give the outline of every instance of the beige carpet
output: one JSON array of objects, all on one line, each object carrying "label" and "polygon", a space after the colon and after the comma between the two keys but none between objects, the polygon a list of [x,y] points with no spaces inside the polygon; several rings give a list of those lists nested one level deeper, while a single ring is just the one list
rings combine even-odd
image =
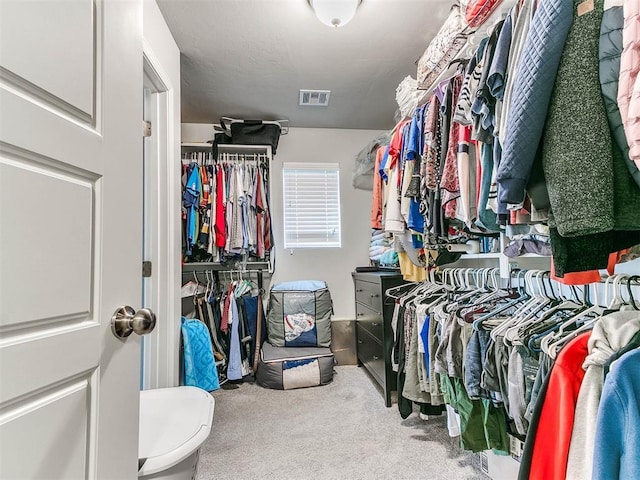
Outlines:
[{"label": "beige carpet", "polygon": [[448,437],[444,415],[423,421],[415,414],[402,421],[395,404],[390,408],[385,408],[383,397],[364,370],[355,366],[337,367],[333,383],[325,386],[287,391],[268,390],[254,384],[241,384],[238,389],[213,392],[216,402],[212,433],[201,449],[198,480],[268,479],[281,480],[343,480],[411,479],[432,480],[486,479],[479,469],[477,456],[459,449],[457,439]]}]

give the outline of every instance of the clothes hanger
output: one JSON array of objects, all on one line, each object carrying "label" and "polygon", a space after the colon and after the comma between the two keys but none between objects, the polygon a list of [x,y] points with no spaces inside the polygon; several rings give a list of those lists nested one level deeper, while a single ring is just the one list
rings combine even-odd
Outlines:
[{"label": "clothes hanger", "polygon": [[614,278],[612,287],[614,292],[613,296],[611,304],[610,302],[609,308],[614,309],[621,309],[619,308],[626,304],[622,295],[620,285],[625,278],[628,276],[623,274],[619,274]]},{"label": "clothes hanger", "polygon": [[640,347],[640,331],[635,334],[627,345],[617,352],[612,355],[603,365],[604,369],[605,378],[608,373],[613,363],[627,353],[632,351]]},{"label": "clothes hanger", "polygon": [[447,69],[451,68],[452,67],[458,63],[461,67],[465,67],[467,62],[469,61],[469,58],[466,58],[466,55],[464,55],[467,52],[463,52],[463,55],[461,58],[455,58],[449,62]]},{"label": "clothes hanger", "polygon": [[[504,291],[500,289],[495,280],[490,286],[489,280],[495,269],[485,268],[483,269],[464,269],[462,277],[465,280],[456,292],[458,295],[453,298],[449,306],[444,308],[443,311],[449,313],[455,308],[455,313],[458,323],[462,325],[466,322],[471,322],[471,316],[485,311],[488,303],[492,304],[504,297]],[[470,278],[471,273],[475,281],[475,286],[471,285]],[[460,294],[460,290],[467,290],[467,292]]]},{"label": "clothes hanger", "polygon": [[528,300],[529,296],[526,290],[521,290],[516,298],[509,297],[509,296],[500,298],[504,301],[499,301],[492,310],[474,321],[474,329],[482,329],[484,322],[491,319],[496,316]]},{"label": "clothes hanger", "polygon": [[589,304],[588,299],[587,293],[589,290],[589,285],[584,285],[585,293],[583,304],[587,307],[576,316],[563,323],[560,327],[558,334],[555,338],[558,338],[570,327],[574,324],[576,324],[579,320],[583,319],[589,315],[595,315],[594,320],[600,317],[604,311],[604,308],[599,304],[598,299],[598,295],[597,290],[598,289],[594,288],[594,297],[595,301],[593,305]]},{"label": "clothes hanger", "polygon": [[552,303],[550,297],[544,286],[544,271],[540,270],[530,270],[525,273],[524,282],[524,288],[531,297],[513,314],[513,316],[495,329],[490,332],[492,337],[496,342],[498,335],[502,335],[507,343],[510,343],[509,338],[516,336],[520,325],[525,324],[530,321],[536,321],[538,314]]},{"label": "clothes hanger", "polygon": [[626,302],[622,294],[621,287],[622,282],[630,276],[626,274],[616,274],[608,278],[612,278],[612,297],[611,301],[607,305],[607,309],[603,312],[603,316],[604,315],[615,312],[621,310],[630,310],[634,307],[629,303]]},{"label": "clothes hanger", "polygon": [[404,295],[418,284],[417,282],[409,282],[411,283],[404,284],[394,287],[389,288],[385,292],[385,296],[395,299],[398,299],[404,296]]},{"label": "clothes hanger", "polygon": [[551,298],[544,288],[544,275],[545,271],[539,270],[534,270],[529,277],[529,282],[530,292],[533,292],[534,286],[537,287],[537,292],[533,296],[530,301],[525,302],[514,314],[512,319],[507,321],[502,325],[496,335],[499,333],[503,335],[505,343],[510,344],[519,337],[519,329],[524,325],[535,323],[538,319],[538,315],[548,307],[551,303]]},{"label": "clothes hanger", "polygon": [[416,284],[415,288],[405,293],[406,294],[402,297],[406,300],[412,300],[416,302],[424,303],[426,301],[430,301],[434,293],[438,292],[443,290],[443,286],[437,283],[432,283],[425,281]]},{"label": "clothes hanger", "polygon": [[205,271],[206,285],[204,295],[204,296],[207,301],[209,297],[211,292],[211,282],[210,273],[209,271]]},{"label": "clothes hanger", "polygon": [[557,355],[566,344],[572,339],[583,333],[588,331],[592,329],[596,321],[602,317],[596,316],[593,320],[587,322],[575,330],[572,331],[555,341],[549,341],[548,349],[548,355],[554,360],[557,356]]},{"label": "clothes hanger", "polygon": [[[506,328],[528,309],[529,305],[536,301],[538,293],[534,289],[532,281],[535,270],[530,270],[526,271],[517,269],[510,272],[509,284],[512,285],[513,277],[513,273],[516,273],[516,280],[519,291],[524,291],[530,297],[515,313],[512,317],[506,320],[490,331],[490,335],[494,342],[497,340],[498,335],[502,333]],[[474,328],[482,328],[485,321],[479,322],[476,325],[474,322]],[[521,275],[523,280],[523,285],[520,285],[520,279]]]},{"label": "clothes hanger", "polygon": [[[586,314],[587,307],[583,307],[576,310],[575,315],[570,316],[567,320],[561,321],[558,324],[558,319],[550,318],[546,325],[544,322],[538,327],[528,332],[523,336],[522,341],[529,349],[532,352],[538,353],[542,351],[541,343],[546,338],[554,338],[555,334],[561,338],[565,329],[572,325],[576,325],[579,320],[582,319],[589,318],[584,322],[589,324],[598,317],[590,318]],[[535,343],[540,341],[540,344]]]},{"label": "clothes hanger", "polygon": [[[520,337],[519,342],[528,347],[530,351],[537,353],[541,351],[539,347],[536,343],[547,335],[557,331],[563,323],[567,322],[572,319],[581,314],[589,307],[583,303],[579,303],[578,294],[576,287],[571,285],[570,289],[574,297],[565,297],[564,301],[554,306],[543,312],[536,323],[520,327],[518,331]],[[518,343],[518,339],[514,339],[514,344]],[[563,316],[569,315],[569,320]]]},{"label": "clothes hanger", "polygon": [[[491,310],[485,313],[480,319],[473,318],[473,328],[476,330],[484,330],[485,322],[492,320],[502,311],[502,308],[507,306],[511,301],[518,300],[525,301],[528,297],[528,293],[524,289],[520,287],[518,281],[518,287],[516,290],[510,285],[515,272],[518,280],[527,273],[522,270],[515,270],[511,272],[509,283],[509,287],[505,288],[501,288],[498,275],[500,269],[490,269],[487,279],[492,278],[492,285],[490,288],[491,292],[488,296],[480,298],[477,305],[485,308],[489,307]],[[466,319],[467,323],[470,320]]]},{"label": "clothes hanger", "polygon": [[[526,329],[520,329],[521,339],[522,343],[526,345],[531,352],[537,353],[541,351],[541,347],[535,342],[541,341],[547,336],[562,331],[571,326],[576,324],[580,319],[585,317],[592,306],[586,303],[586,285],[584,294],[581,304],[579,297],[577,288],[572,285],[570,289],[573,296],[566,297],[563,302],[553,306],[541,315],[537,324],[528,326]],[[563,317],[568,314],[568,318]]]},{"label": "clothes hanger", "polygon": [[626,279],[627,280],[626,285],[629,298],[629,303],[632,307],[635,310],[639,310],[638,305],[637,305],[632,293],[631,284],[632,281],[639,282],[640,280],[640,276],[636,275],[634,275]]},{"label": "clothes hanger", "polygon": [[[539,348],[551,358],[555,359],[562,346],[564,346],[570,339],[574,338],[581,333],[591,329],[595,323],[601,316],[605,309],[599,304],[598,297],[598,290],[594,287],[594,305],[579,314],[575,317],[570,319],[562,324],[557,332],[551,334],[543,339]],[[579,327],[567,333],[566,329],[573,324],[591,314],[596,314],[593,318],[588,319]],[[605,296],[606,292],[607,283],[605,283]],[[588,285],[585,285],[585,289],[588,289]]]},{"label": "clothes hanger", "polygon": [[200,286],[196,271],[194,269],[193,274],[193,276],[196,284],[193,297],[193,304],[196,305],[197,303],[197,296],[199,292]]},{"label": "clothes hanger", "polygon": [[[485,275],[487,269],[482,269],[482,277],[477,277],[480,281],[476,280],[476,287],[475,289],[469,285],[465,288],[465,286],[460,284],[452,286],[451,292],[459,294],[453,299],[458,306],[465,303],[469,305],[474,298],[487,293]],[[445,311],[448,312],[448,311],[445,307]]]},{"label": "clothes hanger", "polygon": [[510,291],[507,289],[502,289],[496,277],[497,269],[491,268],[482,269],[480,273],[482,274],[481,281],[476,281],[480,295],[471,302],[478,305],[480,304],[484,304],[505,298],[505,293]]}]

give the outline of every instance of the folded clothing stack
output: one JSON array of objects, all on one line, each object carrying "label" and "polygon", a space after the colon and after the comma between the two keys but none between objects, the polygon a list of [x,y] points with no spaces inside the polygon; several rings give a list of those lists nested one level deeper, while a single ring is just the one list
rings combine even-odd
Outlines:
[{"label": "folded clothing stack", "polygon": [[506,256],[511,258],[526,254],[535,254],[545,256],[551,256],[552,251],[549,237],[543,235],[530,233],[532,234],[519,235],[514,236],[509,244],[505,247],[504,252]]},{"label": "folded clothing stack", "polygon": [[390,249],[382,255],[379,262],[381,266],[388,267],[397,267],[399,264],[399,260],[398,253]]},{"label": "folded clothing stack", "polygon": [[417,89],[417,80],[412,78],[411,76],[406,76],[400,83],[396,89],[396,100],[401,113],[404,119],[412,115],[418,104],[420,93]]},{"label": "folded clothing stack", "polygon": [[398,257],[391,245],[392,240],[391,239],[390,234],[385,233],[380,230],[372,229],[372,234],[370,242],[369,255],[370,260],[385,266],[393,266],[398,265]]}]

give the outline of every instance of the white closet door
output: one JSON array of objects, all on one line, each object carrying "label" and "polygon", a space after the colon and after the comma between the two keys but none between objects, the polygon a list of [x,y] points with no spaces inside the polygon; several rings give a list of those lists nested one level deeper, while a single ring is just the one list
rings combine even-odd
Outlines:
[{"label": "white closet door", "polygon": [[140,0],[0,0],[0,479],[76,479],[80,478],[131,479],[137,476],[140,339],[134,334],[125,341],[115,338],[110,329],[110,317],[120,305],[141,306],[142,105],[142,4]]}]

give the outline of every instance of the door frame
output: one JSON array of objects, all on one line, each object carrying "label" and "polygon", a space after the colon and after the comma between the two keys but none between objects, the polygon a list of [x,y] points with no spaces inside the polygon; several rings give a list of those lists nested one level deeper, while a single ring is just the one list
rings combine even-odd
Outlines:
[{"label": "door frame", "polygon": [[181,174],[180,169],[179,92],[159,59],[145,38],[143,44],[144,85],[151,88],[150,115],[152,123],[152,136],[145,139],[145,205],[147,222],[144,226],[145,256],[143,260],[152,262],[152,276],[143,280],[146,306],[156,313],[158,321],[155,331],[144,339],[143,356],[142,387],[146,389],[177,386],[179,381],[180,310],[179,295],[181,276],[181,207],[180,192]]}]

